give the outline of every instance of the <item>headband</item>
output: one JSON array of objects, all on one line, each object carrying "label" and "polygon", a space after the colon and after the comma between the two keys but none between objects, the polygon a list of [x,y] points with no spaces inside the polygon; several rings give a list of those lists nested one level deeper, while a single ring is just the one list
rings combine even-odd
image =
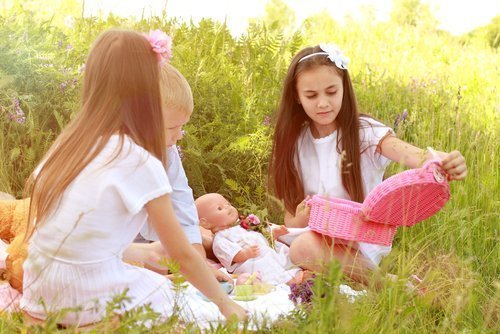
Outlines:
[{"label": "headband", "polygon": [[347,70],[347,66],[350,61],[348,57],[344,56],[342,52],[338,47],[338,46],[334,44],[320,43],[319,47],[323,51],[317,52],[307,55],[303,57],[298,61],[299,63],[307,59],[315,56],[324,55],[328,56],[328,59],[334,63],[339,69],[343,69]]}]

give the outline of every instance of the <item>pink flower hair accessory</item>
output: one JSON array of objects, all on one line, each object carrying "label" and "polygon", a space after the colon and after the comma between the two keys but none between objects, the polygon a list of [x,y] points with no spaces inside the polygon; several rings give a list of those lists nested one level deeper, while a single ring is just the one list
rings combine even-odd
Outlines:
[{"label": "pink flower hair accessory", "polygon": [[155,30],[150,30],[149,34],[143,34],[150,43],[152,47],[153,52],[157,53],[157,58],[161,66],[172,57],[172,38],[164,32],[158,29]]}]

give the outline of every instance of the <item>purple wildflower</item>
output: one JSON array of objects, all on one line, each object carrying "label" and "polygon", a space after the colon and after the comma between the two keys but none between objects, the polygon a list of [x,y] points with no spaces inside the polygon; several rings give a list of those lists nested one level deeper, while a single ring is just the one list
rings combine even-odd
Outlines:
[{"label": "purple wildflower", "polygon": [[264,118],[263,125],[268,126],[270,125],[271,121],[271,120],[270,116],[267,116]]},{"label": "purple wildflower", "polygon": [[290,287],[291,292],[289,295],[289,299],[295,304],[311,304],[313,296],[314,276],[312,278],[307,280],[304,282],[297,284],[293,283]]},{"label": "purple wildflower", "polygon": [[405,123],[408,115],[408,112],[406,108],[405,108],[402,113],[397,115],[394,122],[394,128],[397,128],[400,123]]},{"label": "purple wildflower", "polygon": [[65,91],[65,88],[66,90],[68,84],[67,81],[65,81],[61,83],[60,86],[61,91]]},{"label": "purple wildflower", "polygon": [[184,156],[183,152],[180,146],[176,145],[177,150],[180,158],[182,160]]},{"label": "purple wildflower", "polygon": [[19,99],[16,97],[12,98],[13,104],[14,113],[9,112],[8,115],[9,119],[21,124],[25,123],[26,119],[24,112],[21,108]]},{"label": "purple wildflower", "polygon": [[72,44],[68,44],[66,47],[66,51],[69,52],[74,49],[74,48]]}]

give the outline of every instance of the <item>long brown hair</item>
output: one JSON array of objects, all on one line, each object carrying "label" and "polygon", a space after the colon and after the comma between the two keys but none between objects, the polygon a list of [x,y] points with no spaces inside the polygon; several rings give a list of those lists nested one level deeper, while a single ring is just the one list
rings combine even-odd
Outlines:
[{"label": "long brown hair", "polygon": [[306,55],[322,51],[318,46],[306,48],[298,52],[291,62],[284,80],[283,89],[277,112],[272,152],[269,167],[269,179],[271,188],[277,197],[284,201],[285,209],[293,214],[297,206],[305,197],[303,184],[294,162],[297,148],[297,141],[305,124],[310,120],[299,101],[296,87],[298,75],[319,66],[328,66],[332,68],[341,76],[343,85],[343,94],[342,105],[336,120],[339,137],[337,137],[337,151],[343,155],[341,171],[342,184],[353,201],[363,202],[364,195],[360,164],[360,141],[359,134],[360,124],[355,95],[348,71],[337,68],[335,64],[325,56],[314,56],[299,62]]},{"label": "long brown hair", "polygon": [[138,32],[112,29],[102,33],[97,39],[91,49],[86,62],[81,106],[78,114],[60,134],[44,158],[42,167],[31,175],[27,182],[25,190],[31,197],[29,220],[30,227],[35,219],[37,224],[42,223],[56,207],[64,191],[80,172],[99,154],[113,134],[119,134],[121,144],[115,158],[123,147],[124,135],[128,135],[135,143],[141,146],[166,165],[165,138],[159,86],[159,64],[149,42]]}]

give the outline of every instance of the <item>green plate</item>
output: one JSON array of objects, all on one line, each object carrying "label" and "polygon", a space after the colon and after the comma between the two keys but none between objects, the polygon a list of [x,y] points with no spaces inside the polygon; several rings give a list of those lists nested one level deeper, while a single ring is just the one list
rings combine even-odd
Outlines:
[{"label": "green plate", "polygon": [[254,295],[251,295],[247,296],[234,296],[233,299],[239,301],[251,301],[256,299],[257,297]]}]

